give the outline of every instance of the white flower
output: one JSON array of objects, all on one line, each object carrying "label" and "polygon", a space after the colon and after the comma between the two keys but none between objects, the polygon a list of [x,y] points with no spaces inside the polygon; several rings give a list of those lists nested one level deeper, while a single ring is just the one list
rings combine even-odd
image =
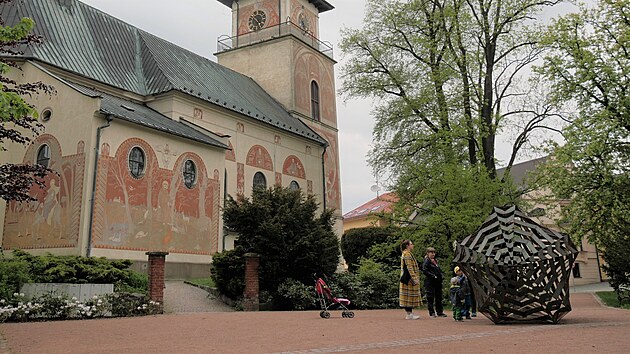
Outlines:
[{"label": "white flower", "polygon": [[25,296],[24,293],[20,293],[19,295],[20,297],[24,297]]},{"label": "white flower", "polygon": [[19,293],[13,293],[14,298],[15,297],[19,296]]}]

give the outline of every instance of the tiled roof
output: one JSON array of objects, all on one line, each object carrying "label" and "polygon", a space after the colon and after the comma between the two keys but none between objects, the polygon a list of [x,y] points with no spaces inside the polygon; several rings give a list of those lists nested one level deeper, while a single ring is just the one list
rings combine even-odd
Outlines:
[{"label": "tiled roof", "polygon": [[[325,0],[308,0],[310,4],[311,3],[317,8],[320,13],[334,9],[334,7],[329,3]],[[218,1],[227,6],[231,8],[234,1],[235,0],[218,0]]]},{"label": "tiled roof", "polygon": [[379,196],[343,215],[343,219],[345,220],[357,218],[364,217],[370,214],[381,213],[385,212],[386,213],[392,211],[392,205],[399,200],[395,193],[391,192]]},{"label": "tiled roof", "polygon": [[300,120],[289,114],[286,109],[252,79],[126,23],[77,0],[21,0],[0,5],[0,12],[7,25],[13,25],[23,17],[30,17],[37,23],[34,32],[44,37],[44,43],[29,47],[23,55],[27,58],[44,62],[66,70],[124,90],[146,96],[156,95],[173,90],[185,93],[263,123],[325,145],[326,141]]}]

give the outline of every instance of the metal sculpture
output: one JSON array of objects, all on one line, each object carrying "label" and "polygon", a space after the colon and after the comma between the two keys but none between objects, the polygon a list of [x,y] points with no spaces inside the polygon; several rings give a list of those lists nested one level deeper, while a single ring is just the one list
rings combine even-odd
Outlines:
[{"label": "metal sculpture", "polygon": [[470,280],[478,306],[478,310],[495,323],[530,321],[540,321],[556,323],[572,309],[569,300],[569,284],[570,272],[578,252],[570,238],[566,235],[539,225],[513,205],[500,208],[496,207],[477,232],[467,237],[456,245],[456,254],[454,260]]}]

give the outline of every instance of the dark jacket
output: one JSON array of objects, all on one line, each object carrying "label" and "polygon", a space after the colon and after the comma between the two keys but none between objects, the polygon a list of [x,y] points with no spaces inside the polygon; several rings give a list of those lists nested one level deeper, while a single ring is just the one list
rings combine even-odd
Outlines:
[{"label": "dark jacket", "polygon": [[435,264],[426,256],[422,265],[422,273],[425,275],[424,280],[424,284],[425,288],[429,288],[435,286],[442,286],[442,282],[443,278],[442,272],[438,265]]},{"label": "dark jacket", "polygon": [[454,306],[463,304],[464,300],[464,296],[462,292],[462,290],[460,286],[451,286],[449,293],[449,297],[451,302]]},{"label": "dark jacket", "polygon": [[465,275],[461,275],[463,276],[458,277],[460,282],[461,291],[464,296],[469,295],[471,295],[471,287],[468,279]]}]

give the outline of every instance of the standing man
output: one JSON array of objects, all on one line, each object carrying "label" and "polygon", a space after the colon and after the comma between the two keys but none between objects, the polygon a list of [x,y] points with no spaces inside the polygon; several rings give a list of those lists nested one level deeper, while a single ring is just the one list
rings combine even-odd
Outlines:
[{"label": "standing man", "polygon": [[442,294],[442,285],[443,277],[442,272],[435,258],[436,250],[432,247],[427,247],[426,254],[422,267],[422,271],[425,276],[424,283],[425,292],[428,304],[428,309],[430,317],[447,317],[447,315],[443,313]]}]

